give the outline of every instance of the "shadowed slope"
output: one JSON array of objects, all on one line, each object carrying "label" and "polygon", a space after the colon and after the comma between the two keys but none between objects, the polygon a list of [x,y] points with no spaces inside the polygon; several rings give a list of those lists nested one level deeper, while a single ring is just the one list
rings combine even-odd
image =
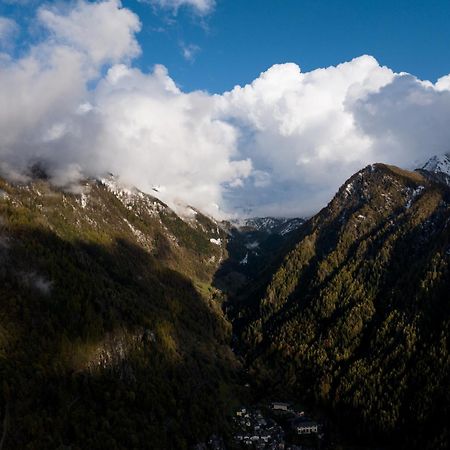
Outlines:
[{"label": "shadowed slope", "polygon": [[[5,448],[55,448],[66,446],[73,448],[184,448],[205,438],[213,432],[227,427],[225,417],[234,399],[233,386],[237,366],[228,344],[231,330],[222,315],[220,307],[204,287],[202,296],[194,285],[205,285],[214,269],[211,258],[220,256],[221,248],[209,242],[211,230],[217,231],[213,222],[190,226],[166,209],[157,217],[141,219],[101,185],[91,185],[90,201],[96,205],[90,210],[81,205],[79,196],[55,191],[44,182],[31,185],[20,187],[2,184],[4,194],[0,204],[0,378],[3,384],[0,399],[2,417],[7,404],[9,412]],[[206,260],[194,266],[191,261]]]}]

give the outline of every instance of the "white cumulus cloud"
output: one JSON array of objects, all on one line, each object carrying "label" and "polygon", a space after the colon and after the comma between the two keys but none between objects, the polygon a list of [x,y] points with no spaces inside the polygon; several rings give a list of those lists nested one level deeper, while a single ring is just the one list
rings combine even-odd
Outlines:
[{"label": "white cumulus cloud", "polygon": [[364,98],[371,92],[376,92],[394,79],[393,71],[379,65],[373,57],[364,56],[338,66],[302,73],[297,65],[290,63],[273,66],[249,85],[242,87],[238,86],[218,99],[219,107],[224,115],[241,130],[242,139],[240,145],[241,152],[251,159],[254,167],[254,175],[246,181],[246,195],[231,199],[243,209],[252,208],[256,214],[304,214],[316,210],[318,205],[322,205],[345,178],[376,156],[372,154],[373,140],[360,130],[348,105],[355,98]]},{"label": "white cumulus cloud", "polygon": [[99,149],[103,154],[96,154],[101,170],[104,160],[109,161],[110,171],[120,174],[122,179],[148,191],[154,186],[163,186],[162,198],[170,202],[191,203],[211,213],[215,211],[214,205],[221,202],[221,194],[225,184],[232,184],[251,173],[251,164],[249,160],[237,159],[236,130],[230,125],[214,116],[214,105],[211,97],[203,92],[184,93],[179,90],[163,66],[158,66],[149,75],[122,65],[112,67],[96,91],[93,99],[95,108],[91,114],[102,123],[102,132],[97,135]]},{"label": "white cumulus cloud", "polygon": [[159,196],[170,204],[188,203],[214,215],[230,214],[303,216],[312,214],[326,204],[343,181],[361,167],[374,162],[393,163],[407,167],[434,154],[448,151],[450,139],[450,76],[443,76],[436,84],[381,66],[372,56],[362,56],[338,65],[303,73],[296,63],[274,65],[249,84],[215,96],[204,92],[183,92],[161,64],[146,73],[133,66],[133,58],[141,52],[137,37],[140,27],[140,19],[117,0],[80,2],[40,7],[36,18],[44,37],[20,57],[1,57],[0,71],[0,169],[4,175],[20,180],[33,162],[44,163],[55,184],[68,185],[86,176],[102,176],[108,172],[116,173],[123,181],[155,195],[153,187],[158,186]]},{"label": "white cumulus cloud", "polygon": [[120,0],[109,0],[98,3],[79,2],[75,7],[69,9],[65,14],[57,9],[52,10],[47,7],[39,8],[38,17],[41,23],[51,32],[58,43],[67,45],[86,54],[96,64],[112,63],[136,56],[140,53],[140,48],[135,38],[135,34],[142,28],[138,17],[128,9],[122,8]]},{"label": "white cumulus cloud", "polygon": [[388,68],[381,66],[372,56],[361,56],[349,62],[305,73],[295,64],[290,63],[273,66],[250,84],[243,87],[238,86],[216,98],[221,113],[240,131],[239,152],[252,161],[253,172],[244,182],[243,194],[236,191],[228,193],[227,200],[233,208],[256,215],[309,215],[324,206],[341,184],[356,171],[370,163],[385,162],[412,169],[432,155],[449,151],[450,143],[450,87],[449,76],[441,78],[436,84],[418,79],[412,75],[404,73],[397,74]]}]

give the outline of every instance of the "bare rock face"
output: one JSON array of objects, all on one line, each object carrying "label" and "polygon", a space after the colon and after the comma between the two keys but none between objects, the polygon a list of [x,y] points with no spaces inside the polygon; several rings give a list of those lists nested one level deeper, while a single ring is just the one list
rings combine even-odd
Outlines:
[{"label": "bare rock face", "polygon": [[135,354],[156,350],[156,336],[154,332],[143,327],[139,327],[132,331],[123,330],[107,333],[101,341],[85,349],[80,361],[73,361],[77,371],[86,372],[92,375],[108,372],[124,381],[128,383],[135,383],[137,380],[131,363],[129,362]]}]

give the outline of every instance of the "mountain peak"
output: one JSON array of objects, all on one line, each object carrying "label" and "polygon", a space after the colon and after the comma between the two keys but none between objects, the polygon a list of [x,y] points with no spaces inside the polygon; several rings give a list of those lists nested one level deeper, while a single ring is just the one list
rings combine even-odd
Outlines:
[{"label": "mountain peak", "polygon": [[444,153],[446,154],[436,155],[430,158],[420,169],[435,173],[443,173],[450,176],[450,153]]}]

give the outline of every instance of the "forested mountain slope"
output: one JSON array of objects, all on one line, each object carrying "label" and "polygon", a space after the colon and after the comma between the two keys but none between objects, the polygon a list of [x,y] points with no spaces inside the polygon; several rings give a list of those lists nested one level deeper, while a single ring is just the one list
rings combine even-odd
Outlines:
[{"label": "forested mountain slope", "polygon": [[447,185],[417,172],[404,171],[392,166],[377,164],[362,169],[344,184],[329,205],[302,227],[297,243],[261,291],[254,291],[231,307],[240,312],[234,326],[242,341],[251,376],[264,390],[322,405],[334,413],[337,421],[352,436],[367,442],[395,443],[395,448],[446,448],[449,442],[450,368],[449,354],[450,326],[450,193]]},{"label": "forested mountain slope", "polygon": [[190,209],[190,219],[183,220],[160,201],[136,190],[121,188],[113,178],[87,181],[79,193],[68,193],[51,186],[41,173],[29,183],[14,185],[0,179],[0,402],[1,442],[4,449],[97,448],[184,448],[208,437],[212,432],[226,429],[225,417],[234,398],[235,360],[229,347],[230,327],[223,316],[210,281],[225,253],[223,232],[214,221]]},{"label": "forested mountain slope", "polygon": [[446,448],[448,443],[449,395],[450,190],[444,177],[426,169],[414,173],[379,164],[364,168],[345,183],[327,207],[308,221],[281,222],[272,230],[273,219],[259,219],[239,230],[219,223],[188,207],[183,218],[157,199],[132,188],[124,188],[113,177],[85,182],[72,193],[51,186],[39,170],[27,184],[11,184],[0,178],[0,410],[2,448],[187,448],[216,432],[225,435],[231,410],[238,403],[236,382],[241,368],[230,348],[231,326],[223,314],[220,301],[224,295],[210,284],[227,288],[227,310],[234,326],[234,345],[245,358],[251,383],[272,398],[296,399],[323,406],[348,435],[363,442],[392,444],[396,448]]}]

